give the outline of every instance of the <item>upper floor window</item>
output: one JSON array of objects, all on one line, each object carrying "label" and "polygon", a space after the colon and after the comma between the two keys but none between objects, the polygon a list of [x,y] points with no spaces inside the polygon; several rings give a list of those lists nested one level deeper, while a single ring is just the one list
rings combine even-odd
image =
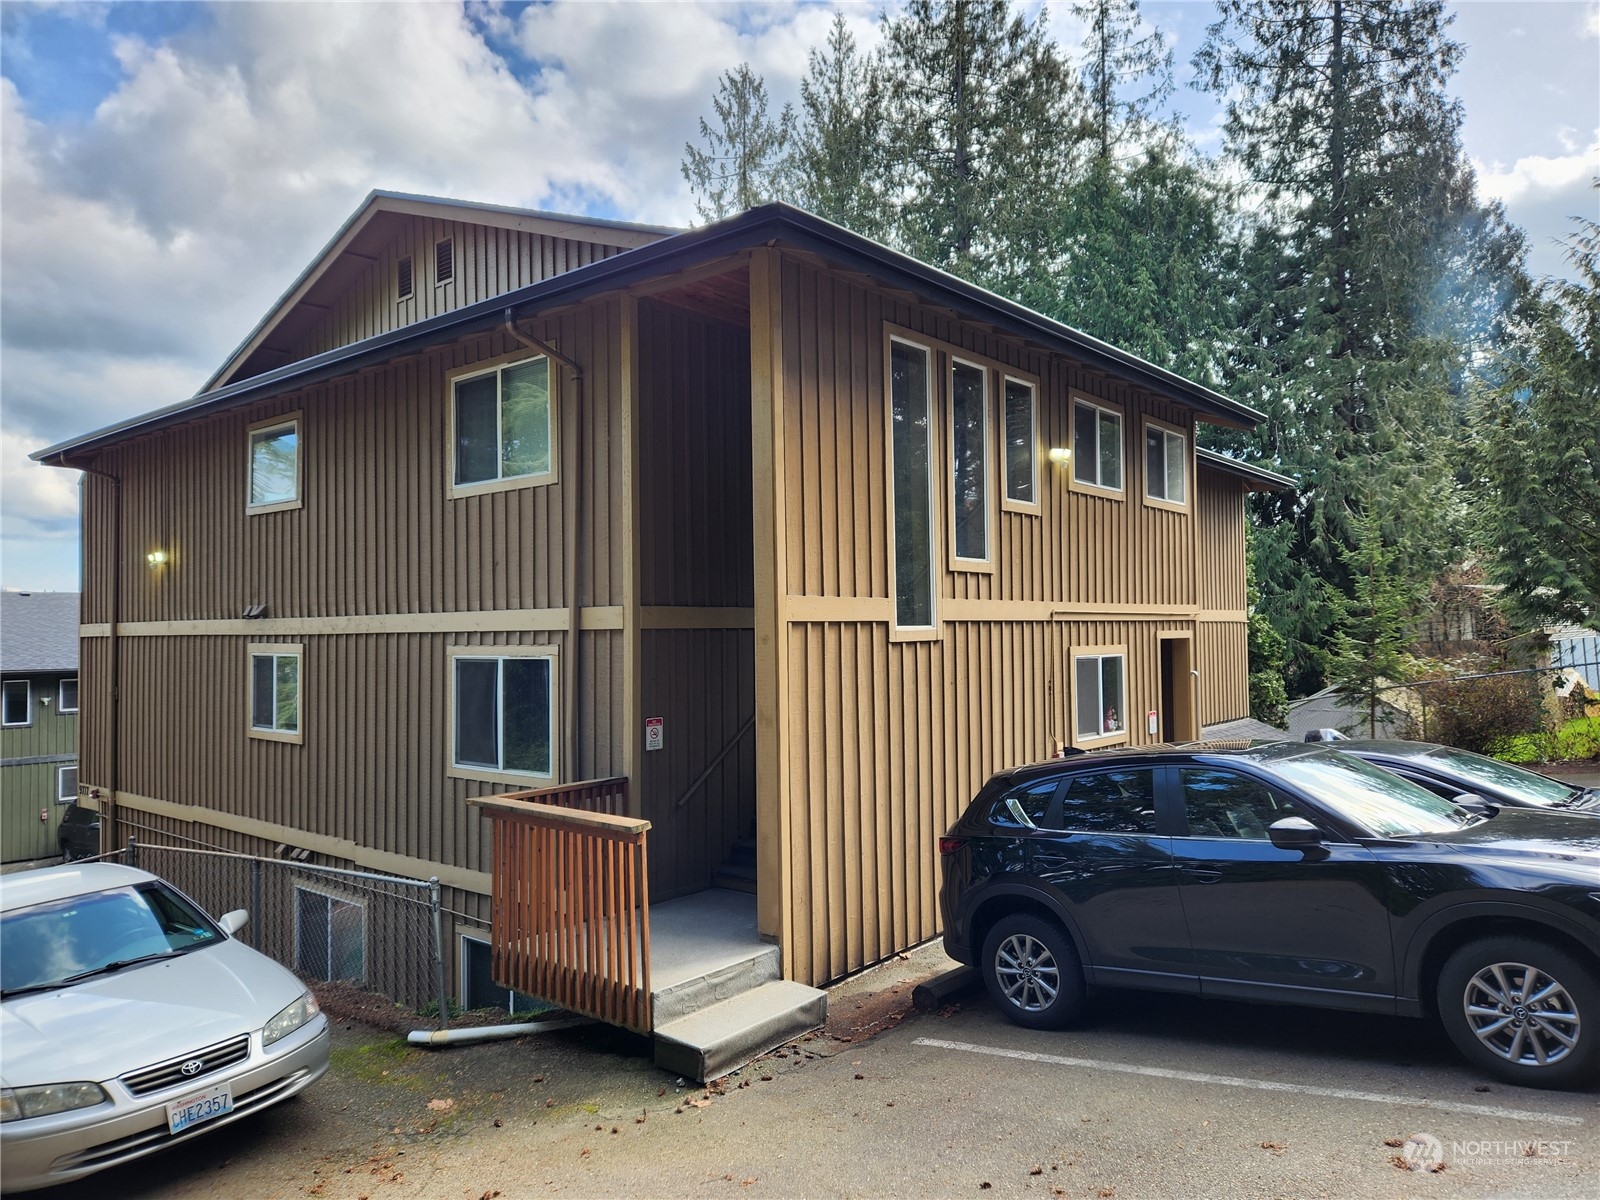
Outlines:
[{"label": "upper floor window", "polygon": [[953,551],[955,559],[963,565],[986,562],[990,559],[989,538],[989,442],[987,388],[987,372],[984,368],[952,358],[950,374],[951,449],[953,473],[952,499]]},{"label": "upper floor window", "polygon": [[1162,506],[1181,507],[1187,504],[1187,437],[1181,432],[1149,421],[1145,426],[1146,478],[1146,498]]},{"label": "upper floor window", "polygon": [[1073,403],[1073,479],[1076,484],[1118,492],[1122,491],[1122,436],[1123,418],[1120,412],[1076,398]]},{"label": "upper floor window", "polygon": [[1006,489],[1005,498],[1007,505],[1036,510],[1038,505],[1037,394],[1035,385],[1007,376],[1004,381],[1004,422]]},{"label": "upper floor window", "polygon": [[453,488],[476,490],[497,485],[514,486],[553,482],[552,448],[555,438],[549,359],[541,356],[454,378],[452,383],[453,465]]},{"label": "upper floor window", "polygon": [[1126,738],[1125,654],[1118,648],[1113,651],[1079,653],[1074,656],[1074,681],[1075,731],[1079,742],[1121,737]]},{"label": "upper floor window", "polygon": [[62,713],[76,713],[79,707],[78,686],[78,679],[74,677],[62,679],[59,684],[58,705],[58,711]]},{"label": "upper floor window", "polygon": [[25,679],[4,680],[3,687],[3,725],[7,727],[31,725],[31,689],[29,681]]},{"label": "upper floor window", "polygon": [[302,647],[296,644],[266,643],[249,646],[249,732],[250,736],[270,740],[300,742],[302,738],[301,721],[301,669]]},{"label": "upper floor window", "polygon": [[924,631],[934,629],[934,530],[932,496],[931,351],[926,347],[893,339],[890,344],[890,468],[896,629]]},{"label": "upper floor window", "polygon": [[453,239],[447,238],[435,242],[435,285],[440,285],[452,282],[454,278],[454,268]]},{"label": "upper floor window", "polygon": [[414,294],[414,264],[412,256],[407,255],[399,259],[397,263],[396,280],[396,291],[397,301],[411,299]]},{"label": "upper floor window", "polygon": [[251,426],[248,432],[248,511],[265,512],[300,506],[299,421],[296,417],[277,418]]},{"label": "upper floor window", "polygon": [[473,778],[519,777],[554,778],[556,745],[554,647],[537,646],[517,648],[460,649],[452,651],[452,774]]}]

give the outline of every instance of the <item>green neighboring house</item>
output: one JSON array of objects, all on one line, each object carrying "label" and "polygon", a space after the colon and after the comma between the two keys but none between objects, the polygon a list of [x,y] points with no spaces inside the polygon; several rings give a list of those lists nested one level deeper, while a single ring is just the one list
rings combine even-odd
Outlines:
[{"label": "green neighboring house", "polygon": [[13,862],[57,855],[57,833],[63,808],[77,795],[79,593],[6,591],[0,594],[0,684],[3,688],[3,725],[0,734],[0,861]]}]

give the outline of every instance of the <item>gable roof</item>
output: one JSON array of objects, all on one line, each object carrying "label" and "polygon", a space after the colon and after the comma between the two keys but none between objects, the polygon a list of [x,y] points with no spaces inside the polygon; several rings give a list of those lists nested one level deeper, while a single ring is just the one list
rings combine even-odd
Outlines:
[{"label": "gable roof", "polygon": [[1250,491],[1274,491],[1295,490],[1299,485],[1291,478],[1265,468],[1198,446],[1196,451],[1199,465],[1243,479]]},{"label": "gable roof", "polygon": [[315,301],[326,291],[342,289],[352,273],[369,265],[371,256],[366,252],[392,235],[396,217],[432,217],[602,244],[627,249],[645,245],[682,231],[671,227],[655,226],[375,189],[339,228],[325,246],[200,389],[202,394],[231,381],[238,370],[280,329],[302,303]]},{"label": "gable roof", "polygon": [[0,669],[8,674],[75,671],[78,667],[80,594],[75,592],[30,592],[0,591]]},{"label": "gable roof", "polygon": [[1210,421],[1235,428],[1253,428],[1265,415],[1250,407],[980,287],[792,206],[772,202],[704,227],[680,233],[486,300],[253,376],[35,452],[31,457],[48,465],[78,467],[99,450],[127,438],[266,398],[290,386],[301,387],[385,361],[407,348],[499,327],[511,314],[577,302],[691,268],[711,260],[766,245],[809,251],[833,264],[863,272],[882,284],[912,291],[921,298],[1079,360],[1192,409]]}]

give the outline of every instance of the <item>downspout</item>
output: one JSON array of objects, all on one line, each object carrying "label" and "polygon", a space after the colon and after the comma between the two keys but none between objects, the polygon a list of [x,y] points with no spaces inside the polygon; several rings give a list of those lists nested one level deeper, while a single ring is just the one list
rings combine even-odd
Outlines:
[{"label": "downspout", "polygon": [[117,475],[84,465],[83,472],[110,480],[112,488],[113,512],[111,601],[109,618],[111,715],[109,738],[108,791],[107,804],[100,809],[102,821],[101,850],[114,849],[119,843],[117,800],[120,783],[120,658],[119,636],[122,563],[122,512],[120,479]]},{"label": "downspout", "polygon": [[567,779],[581,778],[578,768],[578,698],[581,657],[579,574],[581,563],[579,534],[581,526],[583,439],[584,431],[583,370],[577,363],[546,343],[521,332],[515,326],[513,309],[509,307],[504,312],[504,329],[509,336],[526,347],[547,356],[571,372],[574,380],[573,428],[572,453],[563,476],[563,490],[571,486],[571,501],[563,506],[566,512],[566,587],[568,599],[568,663],[563,673],[563,706],[566,717],[564,760]]}]

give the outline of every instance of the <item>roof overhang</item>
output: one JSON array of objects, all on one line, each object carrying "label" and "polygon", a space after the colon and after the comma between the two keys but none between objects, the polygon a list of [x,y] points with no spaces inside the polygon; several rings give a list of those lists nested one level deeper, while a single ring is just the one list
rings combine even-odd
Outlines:
[{"label": "roof overhang", "polygon": [[[379,364],[401,352],[497,327],[513,311],[523,315],[635,286],[732,254],[771,245],[811,252],[838,266],[863,272],[882,284],[910,291],[926,300],[1116,376],[1195,411],[1204,420],[1234,428],[1251,429],[1264,418],[1258,411],[1025,307],[796,208],[776,202],[752,209],[720,222],[671,236],[488,300],[201,393],[189,399],[40,450],[31,457],[52,466],[80,467],[100,450],[126,439]],[[1257,472],[1291,487],[1293,482],[1267,472]]]},{"label": "roof overhang", "polygon": [[1299,486],[1292,478],[1205,448],[1197,448],[1197,458],[1199,465],[1241,479],[1249,491],[1275,491],[1296,490]]}]

